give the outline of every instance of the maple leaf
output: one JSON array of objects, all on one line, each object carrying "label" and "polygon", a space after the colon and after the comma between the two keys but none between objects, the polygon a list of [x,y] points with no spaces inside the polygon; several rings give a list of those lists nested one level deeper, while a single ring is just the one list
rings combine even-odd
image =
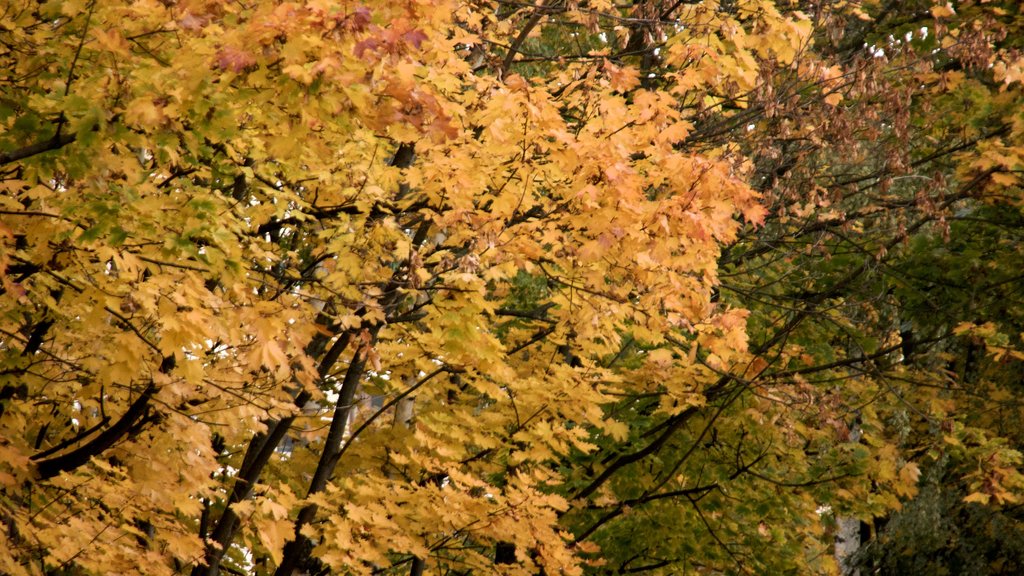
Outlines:
[{"label": "maple leaf", "polygon": [[214,66],[219,69],[237,73],[242,72],[254,66],[258,60],[248,51],[232,46],[225,46],[218,51],[214,58]]}]

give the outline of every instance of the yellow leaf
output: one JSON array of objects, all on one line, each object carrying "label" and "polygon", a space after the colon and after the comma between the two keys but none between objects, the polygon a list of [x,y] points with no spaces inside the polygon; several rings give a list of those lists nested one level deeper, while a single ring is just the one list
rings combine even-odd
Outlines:
[{"label": "yellow leaf", "polygon": [[275,564],[280,564],[283,557],[283,548],[286,543],[294,537],[294,523],[286,519],[282,520],[272,520],[260,522],[257,528],[257,533],[260,540],[270,554]]},{"label": "yellow leaf", "polygon": [[311,84],[314,80],[314,76],[306,66],[297,64],[293,64],[285,67],[282,72],[286,75],[297,81],[307,85]]},{"label": "yellow leaf", "polygon": [[91,32],[96,39],[98,44],[106,50],[122,56],[129,56],[129,47],[127,42],[117,29],[112,29],[104,30],[97,28]]},{"label": "yellow leaf", "polygon": [[133,125],[144,128],[149,128],[158,126],[164,122],[165,116],[160,108],[155,104],[152,96],[144,96],[132,100],[125,109],[125,120],[129,125]]},{"label": "yellow leaf", "polygon": [[609,419],[604,422],[603,428],[614,440],[621,442],[626,440],[629,435],[629,427],[624,423],[610,419]]},{"label": "yellow leaf", "polygon": [[955,15],[955,11],[950,2],[948,2],[943,5],[937,5],[932,7],[930,11],[933,17],[937,19],[949,17]]},{"label": "yellow leaf", "polygon": [[1001,186],[1014,186],[1018,184],[1019,178],[1014,174],[1003,172],[996,172],[990,175],[992,182]]},{"label": "yellow leaf", "polygon": [[671,365],[673,362],[673,354],[669,349],[659,348],[648,352],[647,359],[648,364],[657,367],[665,367]]},{"label": "yellow leaf", "polygon": [[990,495],[984,493],[978,492],[974,492],[963,498],[964,502],[972,503],[978,503],[984,505],[988,503],[990,499]]}]

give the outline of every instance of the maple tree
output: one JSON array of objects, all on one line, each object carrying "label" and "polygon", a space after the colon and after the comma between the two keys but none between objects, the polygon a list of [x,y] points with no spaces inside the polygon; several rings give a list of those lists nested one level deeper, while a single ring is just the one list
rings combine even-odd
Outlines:
[{"label": "maple tree", "polygon": [[[1005,366],[1021,360],[1013,262],[1019,261],[1018,175],[1022,162],[1020,21],[1011,2],[800,3],[763,0],[684,2],[331,2],[109,1],[10,2],[0,16],[0,183],[0,311],[0,571],[7,573],[504,573],[834,573],[832,515],[884,518],[916,495],[920,470],[957,479],[968,504],[992,508],[1018,501],[1022,485],[1014,386]],[[993,270],[985,301],[964,290],[976,269]]]}]

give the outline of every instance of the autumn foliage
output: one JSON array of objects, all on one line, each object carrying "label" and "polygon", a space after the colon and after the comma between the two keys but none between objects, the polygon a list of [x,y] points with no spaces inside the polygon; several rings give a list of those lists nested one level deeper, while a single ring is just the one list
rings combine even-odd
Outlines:
[{"label": "autumn foliage", "polygon": [[917,494],[923,469],[953,480],[963,501],[997,509],[1024,497],[1014,392],[1019,385],[1024,309],[1014,304],[1022,259],[1019,173],[1024,165],[1021,34],[1015,3],[713,1],[612,3],[403,0],[289,2],[9,0],[0,12],[0,573],[9,574],[384,574],[835,573],[834,517],[885,518]]}]

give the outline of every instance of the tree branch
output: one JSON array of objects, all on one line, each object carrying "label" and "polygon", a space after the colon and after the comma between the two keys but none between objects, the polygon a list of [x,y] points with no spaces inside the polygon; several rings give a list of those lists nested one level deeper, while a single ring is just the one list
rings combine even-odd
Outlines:
[{"label": "tree branch", "polygon": [[43,153],[59,149],[75,141],[78,137],[73,134],[61,134],[58,132],[55,136],[47,140],[39,142],[8,152],[0,152],[0,166],[12,163],[18,161]]}]

